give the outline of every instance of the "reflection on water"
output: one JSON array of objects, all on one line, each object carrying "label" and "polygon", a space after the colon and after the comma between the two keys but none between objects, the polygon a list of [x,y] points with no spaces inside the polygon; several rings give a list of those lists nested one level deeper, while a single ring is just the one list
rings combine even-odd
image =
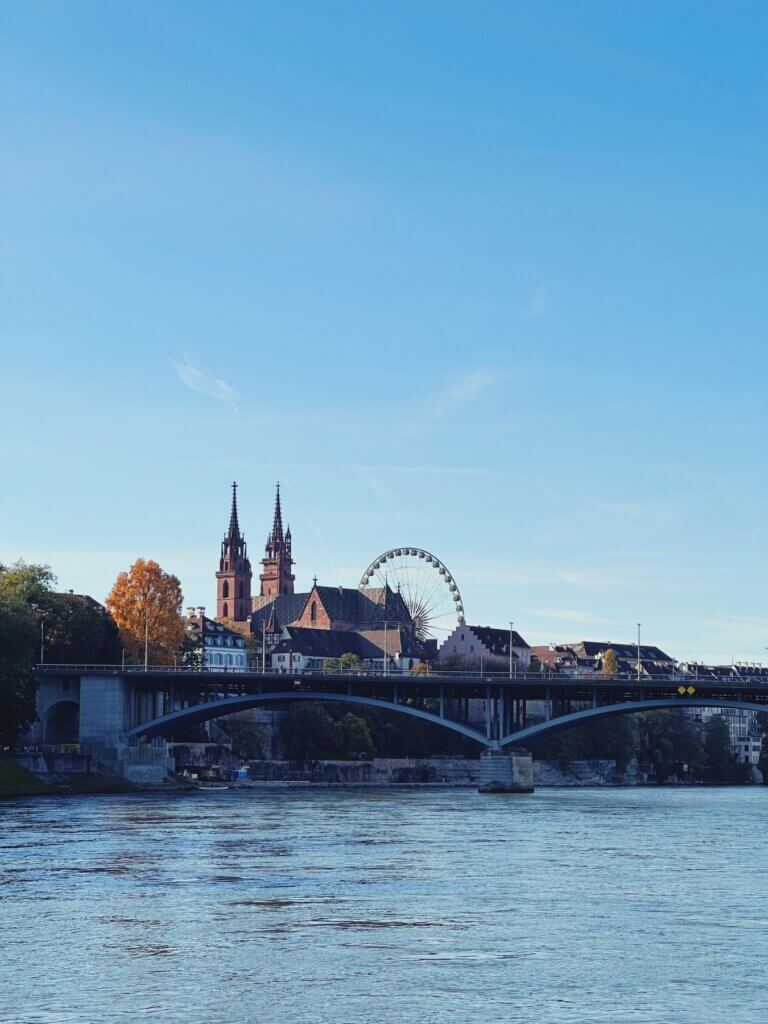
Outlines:
[{"label": "reflection on water", "polygon": [[759,1024],[768,1021],[768,990],[762,956],[768,942],[768,856],[765,852],[768,787],[764,789],[618,790],[544,791],[523,798],[481,797],[473,791],[272,790],[171,795],[145,794],[0,802],[0,1021],[9,1024],[108,1024],[149,1019],[177,1024],[312,1024],[527,1022],[539,1024]]}]

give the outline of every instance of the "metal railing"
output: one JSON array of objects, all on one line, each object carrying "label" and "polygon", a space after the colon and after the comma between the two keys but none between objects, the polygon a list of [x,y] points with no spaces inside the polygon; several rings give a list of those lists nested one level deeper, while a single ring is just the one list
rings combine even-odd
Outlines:
[{"label": "metal railing", "polygon": [[519,671],[510,675],[507,671],[492,672],[466,669],[442,669],[423,672],[397,668],[380,669],[310,668],[303,669],[250,667],[246,669],[229,666],[131,665],[111,664],[46,663],[36,666],[37,673],[103,673],[113,675],[131,674],[198,675],[237,677],[304,678],[344,677],[350,679],[376,679],[401,678],[415,683],[443,679],[472,679],[491,682],[539,683],[545,680],[569,684],[624,683],[646,686],[656,683],[690,683],[698,685],[728,685],[732,683],[768,685],[768,669],[762,674],[739,675],[737,669],[730,676],[709,676],[680,671],[654,675],[632,672],[607,675],[598,671],[573,674],[546,670],[531,672]]}]

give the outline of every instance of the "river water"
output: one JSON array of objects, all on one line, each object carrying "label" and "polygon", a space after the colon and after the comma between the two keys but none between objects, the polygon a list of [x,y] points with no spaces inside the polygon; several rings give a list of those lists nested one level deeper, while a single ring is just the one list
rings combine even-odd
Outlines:
[{"label": "river water", "polygon": [[0,1021],[4,1024],[104,1024],[151,1021],[185,1024],[354,1024],[518,1022],[529,1024],[764,1024],[768,1019],[768,870],[768,789],[609,789],[541,791],[526,797],[482,796],[471,790],[396,790],[271,789],[173,795],[149,794],[0,801]]}]

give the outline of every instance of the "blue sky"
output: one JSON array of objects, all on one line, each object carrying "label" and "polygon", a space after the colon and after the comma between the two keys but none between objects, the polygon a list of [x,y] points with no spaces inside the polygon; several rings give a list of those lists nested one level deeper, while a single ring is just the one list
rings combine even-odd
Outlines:
[{"label": "blue sky", "polygon": [[757,660],[768,642],[766,485],[766,154],[768,12],[760,3],[354,3],[33,3],[5,4],[0,29],[3,157],[0,169],[0,560],[47,560],[63,585],[103,599],[115,575],[138,556],[153,557],[181,578],[187,602],[213,607],[213,576],[233,478],[240,482],[241,518],[254,560],[261,555],[278,477],[294,535],[297,581],[354,584],[372,557],[394,544],[424,545],[448,563],[461,588],[470,622],[517,625],[530,642],[632,638],[640,620],[646,637],[684,658]]}]

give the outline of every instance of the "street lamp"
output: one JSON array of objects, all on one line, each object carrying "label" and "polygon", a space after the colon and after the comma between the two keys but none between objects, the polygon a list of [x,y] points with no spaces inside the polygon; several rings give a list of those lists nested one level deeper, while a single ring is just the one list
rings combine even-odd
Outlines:
[{"label": "street lamp", "polygon": [[513,651],[513,621],[510,621],[509,626],[510,626],[509,635],[509,677],[512,678],[513,672],[513,660],[514,656]]},{"label": "street lamp", "polygon": [[148,668],[148,617],[149,613],[148,604],[148,594],[145,597],[145,630],[144,645],[145,649],[144,654],[144,667],[146,672]]},{"label": "street lamp", "polygon": [[641,672],[641,623],[637,623],[637,679],[639,684]]}]

